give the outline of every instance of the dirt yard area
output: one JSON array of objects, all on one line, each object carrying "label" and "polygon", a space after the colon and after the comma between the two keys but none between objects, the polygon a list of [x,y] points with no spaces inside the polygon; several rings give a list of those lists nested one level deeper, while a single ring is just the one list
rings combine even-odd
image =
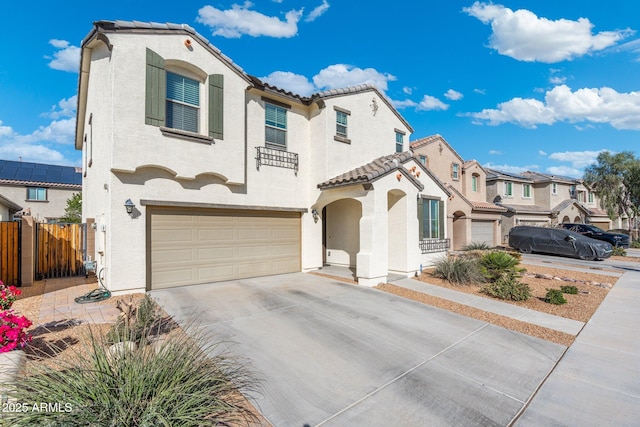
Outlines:
[{"label": "dirt yard area", "polygon": [[[519,265],[526,270],[526,275],[520,280],[529,285],[533,296],[528,300],[519,302],[498,300],[530,309],[584,322],[589,320],[607,294],[609,289],[617,281],[617,277],[590,273],[579,272],[557,268],[544,267],[531,265]],[[437,307],[513,330],[519,332],[568,346],[573,342],[575,336],[485,311],[389,284],[377,286],[379,289]],[[449,288],[487,298],[493,298],[479,291],[483,285],[473,284],[456,285],[432,276],[430,272],[424,272],[418,279],[430,284]],[[565,294],[568,303],[561,305],[555,305],[544,302],[544,298],[548,288],[559,288],[564,285],[576,286],[579,292],[577,295]],[[556,278],[563,278],[569,281],[561,281]]]}]

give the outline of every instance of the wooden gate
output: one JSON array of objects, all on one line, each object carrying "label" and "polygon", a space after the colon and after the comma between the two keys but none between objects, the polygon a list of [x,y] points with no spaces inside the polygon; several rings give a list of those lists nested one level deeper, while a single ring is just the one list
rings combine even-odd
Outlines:
[{"label": "wooden gate", "polygon": [[0,280],[6,285],[12,285],[17,286],[21,284],[21,221],[6,221],[0,223]]},{"label": "wooden gate", "polygon": [[84,261],[86,249],[86,224],[78,224],[64,223],[50,224],[38,223],[36,230],[36,251],[35,274],[36,280],[47,278],[74,276],[85,274]]}]

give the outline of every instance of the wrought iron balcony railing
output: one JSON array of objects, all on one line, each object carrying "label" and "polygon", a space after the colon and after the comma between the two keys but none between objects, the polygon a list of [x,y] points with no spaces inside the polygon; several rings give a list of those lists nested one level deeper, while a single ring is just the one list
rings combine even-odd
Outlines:
[{"label": "wrought iron balcony railing", "polygon": [[291,152],[259,146],[257,150],[256,162],[258,171],[261,165],[265,165],[293,169],[297,176],[298,168],[298,154]]},{"label": "wrought iron balcony railing", "polygon": [[441,252],[447,251],[450,247],[450,239],[424,239],[419,242],[422,254]]}]

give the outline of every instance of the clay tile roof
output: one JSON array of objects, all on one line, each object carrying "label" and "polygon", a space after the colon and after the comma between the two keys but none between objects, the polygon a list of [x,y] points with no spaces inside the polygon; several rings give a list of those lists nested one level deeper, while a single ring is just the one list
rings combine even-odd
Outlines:
[{"label": "clay tile roof", "polygon": [[608,214],[606,210],[598,208],[588,208],[590,215],[595,216],[601,216],[608,217]]},{"label": "clay tile roof", "polygon": [[533,205],[505,204],[501,204],[511,212],[520,213],[543,214],[548,216],[552,212],[539,206]]},{"label": "clay tile roof", "polygon": [[497,205],[493,203],[480,201],[470,201],[471,206],[472,204],[473,209],[482,210],[488,210],[500,212],[504,212],[507,211],[507,208]]},{"label": "clay tile roof", "polygon": [[319,189],[327,189],[350,185],[359,184],[370,183],[396,170],[400,171],[406,177],[418,188],[422,191],[423,185],[410,174],[402,165],[402,163],[412,158],[411,152],[405,152],[401,153],[396,153],[378,158],[366,164],[351,170],[317,185]]}]

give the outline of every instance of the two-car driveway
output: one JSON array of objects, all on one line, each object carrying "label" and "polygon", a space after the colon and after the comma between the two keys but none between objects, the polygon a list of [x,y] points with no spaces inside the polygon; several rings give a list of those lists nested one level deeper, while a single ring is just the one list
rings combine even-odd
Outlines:
[{"label": "two-car driveway", "polygon": [[401,426],[507,425],[519,412],[566,349],[562,346],[375,290],[342,283],[310,274],[290,274],[155,291],[151,293],[177,321],[197,319],[198,324],[225,340],[231,340],[229,350],[250,360],[256,373],[262,380],[262,392],[251,400],[274,426],[334,425]]}]

